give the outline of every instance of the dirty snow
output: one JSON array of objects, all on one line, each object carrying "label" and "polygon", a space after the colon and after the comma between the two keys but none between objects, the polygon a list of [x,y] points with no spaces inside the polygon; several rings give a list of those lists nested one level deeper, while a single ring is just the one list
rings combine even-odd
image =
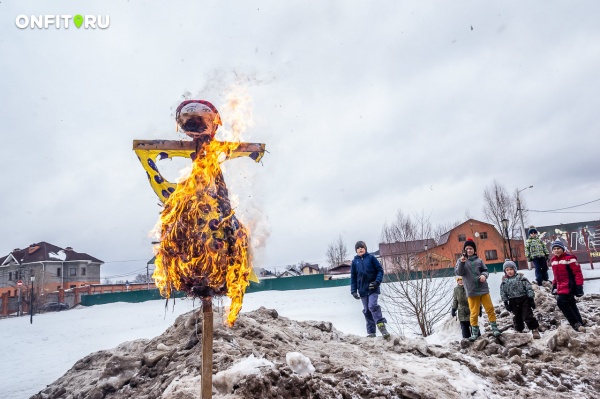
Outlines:
[{"label": "dirty snow", "polygon": [[[107,356],[114,356],[106,350],[114,348],[125,354],[136,351],[147,344],[144,340],[152,339],[171,327],[178,316],[198,307],[193,301],[179,300],[165,312],[164,301],[152,301],[133,304],[121,303],[73,309],[68,311],[35,315],[32,325],[26,317],[0,320],[0,338],[6,343],[3,360],[0,364],[0,398],[27,398],[43,389],[65,373],[79,360],[96,351],[105,350]],[[413,338],[410,349],[397,350],[407,342],[387,344],[395,346],[385,348],[379,338],[372,342],[363,338],[348,336],[343,333],[363,336],[365,331],[360,302],[350,297],[348,287],[295,291],[275,291],[261,292],[247,295],[244,302],[244,313],[263,307],[276,310],[281,316],[294,320],[328,320],[338,332],[326,338],[324,351],[333,356],[337,346],[348,358],[346,363],[351,364],[353,358],[357,359],[357,368],[365,379],[371,373],[384,373],[376,361],[364,361],[360,356],[373,356],[371,352],[391,349],[386,357],[386,363],[400,375],[404,373],[413,376],[414,388],[418,390],[420,381],[436,385],[446,380],[455,393],[466,394],[476,397],[490,388],[490,380],[472,372],[479,362],[477,357],[456,361],[443,357],[422,356],[414,351],[435,351],[436,346],[451,348],[450,353],[458,351],[457,343],[460,336],[459,324],[449,317],[437,326],[436,333],[427,339]],[[198,391],[198,373],[183,368],[163,389],[163,395],[173,393],[191,395]],[[240,381],[245,373],[252,373],[264,368],[249,361],[252,352],[243,358],[233,358],[222,364],[235,360],[225,368],[214,372],[227,372],[236,361],[240,370],[229,381]],[[493,300],[498,303],[501,274],[492,274],[490,278]],[[592,280],[585,283],[585,294],[599,293],[600,280]],[[547,345],[550,338],[547,332],[542,339],[532,346],[547,352]],[[600,277],[600,271],[584,267],[584,277]],[[317,359],[306,351],[296,351],[313,364]],[[263,335],[267,325],[257,325],[251,330]],[[156,350],[170,348],[170,343],[156,342]],[[106,376],[103,381],[114,384],[114,376]],[[525,271],[526,275],[532,279],[533,271]],[[284,357],[296,348],[279,354]],[[131,361],[131,369],[135,370],[137,363]],[[257,356],[256,360],[268,361]],[[254,319],[248,318],[248,324]]]}]

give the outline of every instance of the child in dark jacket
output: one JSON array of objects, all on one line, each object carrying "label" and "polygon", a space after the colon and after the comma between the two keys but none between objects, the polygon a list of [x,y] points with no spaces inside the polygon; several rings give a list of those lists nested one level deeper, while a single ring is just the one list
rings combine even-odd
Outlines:
[{"label": "child in dark jacket", "polygon": [[522,274],[518,274],[516,264],[512,261],[506,259],[503,266],[505,274],[502,279],[500,290],[501,298],[504,302],[506,309],[514,314],[513,321],[514,330],[522,333],[525,323],[532,333],[534,339],[540,339],[539,324],[533,313],[533,309],[535,309],[534,292],[529,281]]},{"label": "child in dark jacket", "polygon": [[584,281],[580,266],[575,256],[566,252],[566,247],[559,239],[552,243],[552,251],[553,255],[551,263],[554,276],[553,285],[553,294],[557,294],[557,304],[573,329],[580,332],[585,331],[583,320],[577,306],[576,297],[580,297],[584,295],[583,288]]}]

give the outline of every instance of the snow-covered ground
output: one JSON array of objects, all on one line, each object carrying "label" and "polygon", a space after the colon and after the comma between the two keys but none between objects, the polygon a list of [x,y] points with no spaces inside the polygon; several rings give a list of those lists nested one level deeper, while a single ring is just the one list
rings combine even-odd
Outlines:
[{"label": "snow-covered ground", "polygon": [[[31,325],[28,317],[0,320],[0,339],[4,346],[2,362],[0,362],[0,398],[22,399],[30,397],[61,376],[79,359],[95,351],[113,348],[123,342],[141,338],[153,338],[166,330],[179,315],[198,307],[200,303],[189,300],[178,300],[165,309],[165,301],[160,300],[141,303],[119,303],[78,308],[63,312],[35,315]],[[249,294],[245,296],[243,311],[255,310],[262,306],[278,310],[279,315],[298,320],[320,320],[332,322],[335,328],[346,333],[365,335],[364,319],[361,312],[361,303],[350,296],[349,286],[332,288],[295,291],[268,291]],[[460,330],[457,322],[449,322],[449,318],[441,322],[434,335],[426,339],[431,343],[443,343],[460,338]],[[500,303],[499,289],[501,273],[490,275],[490,284],[494,303]],[[585,293],[600,293],[600,279],[585,282]],[[600,269],[591,270],[589,265],[583,265],[585,278],[600,277]],[[534,277],[533,271],[523,271],[531,281]]]}]

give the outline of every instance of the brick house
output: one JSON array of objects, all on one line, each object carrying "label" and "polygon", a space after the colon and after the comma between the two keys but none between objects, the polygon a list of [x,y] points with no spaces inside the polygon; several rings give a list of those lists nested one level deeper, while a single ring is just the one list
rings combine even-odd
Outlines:
[{"label": "brick house", "polygon": [[104,262],[85,253],[75,251],[70,247],[62,248],[46,242],[40,242],[23,249],[16,249],[0,259],[0,295],[7,292],[9,296],[17,296],[19,287],[18,282],[22,282],[21,290],[30,286],[31,276],[35,276],[34,287],[35,294],[43,294],[61,289],[69,289],[94,284],[100,284],[100,267]]},{"label": "brick house", "polygon": [[[463,250],[464,243],[468,237],[473,239],[477,247],[477,254],[483,260],[486,265],[493,264],[503,263],[505,258],[508,253],[508,246],[503,236],[498,231],[494,225],[473,219],[469,219],[441,236],[436,246],[428,248],[427,253],[430,268],[435,269],[454,267],[456,261],[460,256]],[[517,261],[520,269],[527,268],[527,262],[524,252],[524,244],[522,240],[510,239],[510,245],[512,252],[512,258]],[[424,250],[420,255],[424,255]]]}]

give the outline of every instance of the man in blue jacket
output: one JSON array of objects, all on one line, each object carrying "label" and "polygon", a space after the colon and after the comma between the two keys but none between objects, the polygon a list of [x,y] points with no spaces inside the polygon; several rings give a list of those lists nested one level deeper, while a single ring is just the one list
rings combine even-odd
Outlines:
[{"label": "man in blue jacket", "polygon": [[351,266],[351,293],[355,299],[361,299],[363,306],[363,313],[366,319],[367,337],[376,337],[376,325],[383,337],[387,339],[390,335],[385,326],[386,320],[382,315],[381,308],[378,304],[378,297],[380,293],[380,287],[383,277],[383,268],[377,259],[372,255],[367,252],[366,244],[362,241],[358,241],[355,245],[356,254]]}]

